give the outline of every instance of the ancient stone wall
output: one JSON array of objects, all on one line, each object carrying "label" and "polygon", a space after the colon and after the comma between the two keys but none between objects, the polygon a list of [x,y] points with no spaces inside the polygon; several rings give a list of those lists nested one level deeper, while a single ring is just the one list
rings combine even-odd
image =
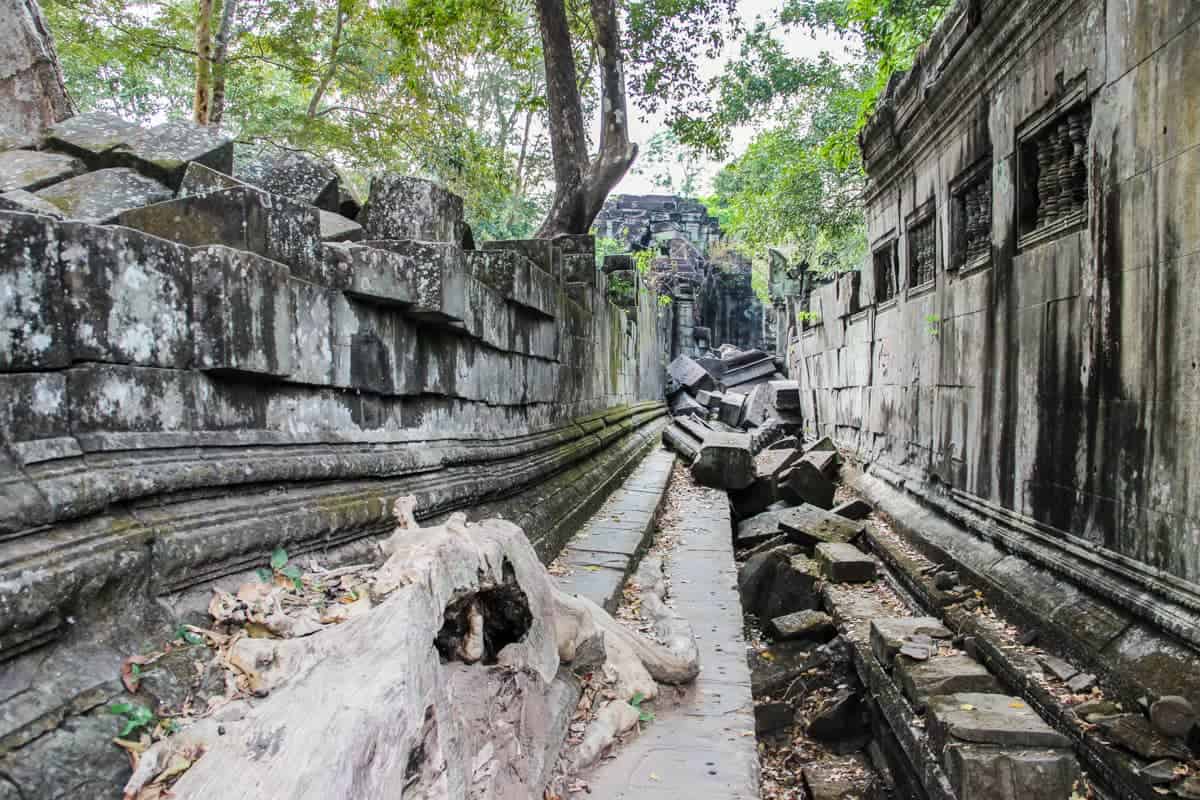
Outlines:
[{"label": "ancient stone wall", "polygon": [[[803,385],[805,420],[814,433],[829,434],[897,486],[904,486],[1032,561],[1089,588],[1117,608],[1102,626],[1109,660],[1139,657],[1139,619],[1200,644],[1200,496],[1193,479],[1200,468],[1200,380],[1196,310],[1200,297],[1200,112],[1200,6],[1189,0],[1150,2],[973,0],[955,3],[909,73],[895,78],[861,138],[869,182],[867,214],[871,255],[859,273],[807,284],[812,296],[790,295],[814,316],[791,330],[790,374]],[[1068,619],[1079,607],[1046,609],[1047,619]]]},{"label": "ancient stone wall", "polygon": [[[619,306],[609,301],[590,237],[488,243],[474,250],[458,198],[423,180],[380,175],[361,214],[339,202],[336,175],[311,163],[287,166],[285,181],[263,169],[233,176],[232,144],[209,130],[174,122],[148,131],[104,116],[84,114],[0,158],[0,288],[0,771],[30,796],[56,796],[93,777],[109,791],[125,768],[101,705],[118,692],[121,660],[184,621],[202,623],[212,582],[250,574],[282,546],[294,559],[311,553],[332,562],[369,556],[376,535],[390,530],[393,499],[414,493],[422,519],[480,506],[522,523],[542,558],[552,558],[580,515],[586,515],[656,437],[662,423],[665,373],[660,333],[672,313],[640,282]],[[79,738],[67,728],[81,725],[97,735]]]}]

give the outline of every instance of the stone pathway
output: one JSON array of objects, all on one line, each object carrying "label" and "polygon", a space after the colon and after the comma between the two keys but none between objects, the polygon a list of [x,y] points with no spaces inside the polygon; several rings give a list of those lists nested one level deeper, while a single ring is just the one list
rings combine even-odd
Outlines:
[{"label": "stone pathway", "polygon": [[655,519],[672,473],[675,456],[670,450],[658,448],[645,457],[620,488],[613,492],[604,504],[569,542],[554,564],[567,572],[554,578],[565,591],[588,598],[612,613],[619,602],[626,578],[633,572],[650,539]]},{"label": "stone pathway", "polygon": [[[666,499],[672,510],[663,524],[663,536],[677,540],[665,557],[673,607],[690,621],[698,638],[702,672],[692,686],[665,689],[654,705],[655,719],[613,751],[613,757],[581,777],[588,783],[591,797],[622,799],[750,800],[759,796],[754,714],[733,551],[728,502],[725,492],[696,486],[685,469],[677,469]],[[625,486],[636,485],[637,472]]]}]

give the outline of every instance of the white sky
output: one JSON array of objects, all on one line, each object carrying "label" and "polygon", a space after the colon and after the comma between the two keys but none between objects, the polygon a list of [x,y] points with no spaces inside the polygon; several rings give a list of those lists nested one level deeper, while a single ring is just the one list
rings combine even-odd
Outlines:
[{"label": "white sky", "polygon": [[[805,31],[795,29],[782,33],[789,55],[814,57],[824,51],[845,54],[845,44],[835,37],[822,34],[815,36]],[[642,116],[640,110],[631,102],[630,136],[644,150],[651,137],[664,128],[662,115]],[[773,19],[780,5],[780,0],[739,0],[738,6],[744,29],[752,28],[756,18]],[[646,194],[664,191],[654,186],[651,175],[638,175],[636,163],[612,193]],[[731,42],[719,58],[702,60],[701,69],[704,79],[719,75],[726,61],[739,55],[740,42]],[[700,183],[700,194],[707,194],[711,189],[711,180],[723,163],[705,159],[699,162],[701,178]],[[734,131],[732,138],[731,159],[740,154],[753,138],[755,127],[745,126]],[[683,178],[681,166],[673,176],[677,185]]]}]

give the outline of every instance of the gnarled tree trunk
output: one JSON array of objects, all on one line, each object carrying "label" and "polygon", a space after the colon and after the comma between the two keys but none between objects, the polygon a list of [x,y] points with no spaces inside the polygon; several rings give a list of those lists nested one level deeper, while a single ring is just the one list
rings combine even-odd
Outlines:
[{"label": "gnarled tree trunk", "polygon": [[620,181],[636,157],[637,147],[629,141],[627,105],[616,0],[591,0],[591,11],[595,40],[601,74],[601,126],[599,148],[594,158],[589,156],[576,70],[564,0],[536,0],[546,69],[550,135],[555,172],[556,188],[552,205],[537,235],[545,239],[561,234],[582,234],[587,232],[612,188]]},{"label": "gnarled tree trunk", "polygon": [[3,45],[0,49],[0,125],[24,134],[35,135],[46,127],[70,116],[74,110],[67,94],[53,39],[36,0],[0,0],[0,29]]}]

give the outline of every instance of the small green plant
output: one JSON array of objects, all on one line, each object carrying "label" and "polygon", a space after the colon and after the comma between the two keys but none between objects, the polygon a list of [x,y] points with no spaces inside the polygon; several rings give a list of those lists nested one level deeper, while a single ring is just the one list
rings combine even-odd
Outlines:
[{"label": "small green plant", "polygon": [[285,548],[279,547],[273,551],[270,561],[270,569],[264,568],[257,569],[256,573],[260,580],[265,583],[272,582],[276,574],[281,575],[291,580],[297,591],[302,590],[302,570],[294,564],[288,565],[289,558]]},{"label": "small green plant", "polygon": [[642,276],[648,276],[653,265],[654,255],[653,250],[642,250],[634,253],[634,266]]},{"label": "small green plant", "polygon": [[112,704],[108,707],[108,713],[121,717],[123,722],[118,734],[122,738],[126,737],[140,729],[152,727],[157,720],[149,709],[140,705],[123,702]]},{"label": "small green plant", "polygon": [[[203,639],[192,631],[184,624],[179,624],[175,630],[174,639],[182,641],[189,645],[197,645],[202,643]],[[133,669],[135,677],[140,675],[140,668],[134,663]]]},{"label": "small green plant", "polygon": [[817,324],[820,320],[820,315],[816,312],[804,310],[800,310],[796,312],[797,322],[810,325]]},{"label": "small green plant", "polygon": [[671,306],[672,301],[671,295],[663,294],[658,296],[658,304],[663,307]]},{"label": "small green plant", "polygon": [[645,698],[643,693],[637,691],[630,700],[629,704],[639,711],[639,722],[650,722],[654,720],[654,713],[650,710],[641,708],[641,705]]},{"label": "small green plant", "polygon": [[939,314],[927,314],[924,319],[927,324],[927,332],[932,336],[937,337],[940,333],[940,324],[942,320]]}]

